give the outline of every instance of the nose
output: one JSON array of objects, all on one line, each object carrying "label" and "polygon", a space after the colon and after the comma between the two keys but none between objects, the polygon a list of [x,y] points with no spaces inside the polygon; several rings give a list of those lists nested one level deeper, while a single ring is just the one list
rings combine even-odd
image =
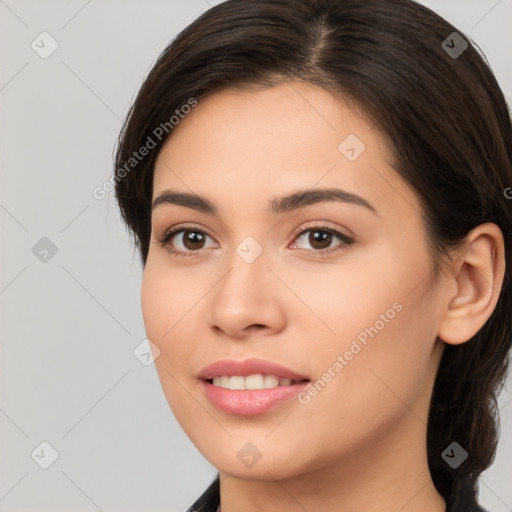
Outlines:
[{"label": "nose", "polygon": [[275,275],[267,266],[269,262],[264,252],[255,261],[249,262],[236,254],[230,259],[231,266],[214,288],[209,298],[207,318],[211,328],[233,339],[242,340],[259,330],[264,336],[277,332],[284,328],[286,317],[282,293],[282,287]]}]

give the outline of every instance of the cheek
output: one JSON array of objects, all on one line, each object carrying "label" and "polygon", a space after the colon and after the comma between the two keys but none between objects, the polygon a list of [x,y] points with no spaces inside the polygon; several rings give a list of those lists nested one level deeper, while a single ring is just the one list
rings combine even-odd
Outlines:
[{"label": "cheek", "polygon": [[[385,325],[377,324],[377,332],[370,329],[375,323],[374,316],[366,312],[362,331],[357,323],[351,324],[351,329],[357,336],[341,336],[320,354],[314,348],[305,356],[315,363],[315,381],[312,395],[303,395],[294,415],[294,421],[300,424],[303,431],[316,433],[303,446],[304,453],[321,466],[327,460],[336,460],[340,453],[367,449],[388,433],[394,431],[396,426],[403,422],[422,428],[421,423],[427,424],[429,382],[432,345],[430,339],[428,323],[423,316],[423,309],[410,301],[404,300],[400,311]],[[294,434],[292,424],[277,428],[273,435],[274,446],[285,445]],[[358,340],[357,333],[367,333],[366,344]],[[372,312],[385,313],[386,309],[376,307]],[[344,327],[338,322],[340,333]],[[365,327],[373,334],[368,334]]]},{"label": "cheek", "polygon": [[163,346],[162,340],[165,336],[165,332],[169,327],[166,328],[168,313],[172,308],[172,302],[170,305],[164,293],[165,287],[165,279],[158,279],[152,268],[146,265],[143,276],[141,290],[141,307],[144,324],[147,336],[152,341],[162,350]]},{"label": "cheek", "polygon": [[[379,290],[371,304],[367,304],[364,313],[354,311],[344,336],[331,353],[323,372],[341,357],[342,364],[333,369],[339,371],[331,386],[317,404],[320,409],[335,410],[340,424],[349,425],[357,418],[358,430],[370,432],[411,413],[427,423],[425,393],[429,391],[429,380],[431,376],[432,353],[434,348],[435,331],[431,313],[424,289],[408,296]],[[338,324],[341,332],[343,326]],[[367,414],[370,409],[372,414]]]},{"label": "cheek", "polygon": [[186,317],[188,311],[199,299],[203,295],[201,283],[189,272],[172,268],[157,258],[149,257],[144,270],[141,289],[141,306],[144,323],[149,338],[153,337],[158,343],[165,345],[171,339]]},{"label": "cheek", "polygon": [[157,346],[160,351],[159,357],[154,362],[165,390],[174,390],[176,383],[171,375],[182,381],[182,376],[187,367],[185,363],[190,359],[191,343],[184,343],[183,340],[188,340],[195,336],[193,332],[182,332],[186,325],[186,313],[189,308],[188,304],[193,304],[192,299],[187,299],[180,291],[181,282],[178,276],[151,263],[147,263],[143,275],[141,290],[141,306],[143,319],[147,337]]},{"label": "cheek", "polygon": [[[310,400],[314,407],[329,409],[347,421],[370,408],[377,415],[367,419],[371,422],[379,415],[394,414],[404,410],[403,402],[412,403],[416,401],[430,375],[429,371],[436,334],[435,299],[431,297],[432,283],[426,278],[429,274],[429,263],[424,253],[410,247],[399,253],[390,246],[381,251],[373,251],[371,261],[361,254],[346,264],[350,271],[334,266],[323,273],[293,281],[296,294],[302,297],[317,317],[312,316],[311,329],[305,337],[316,341],[305,346],[309,359],[314,364],[315,378],[320,380],[318,394]],[[322,331],[322,335],[313,336],[314,323]],[[304,318],[295,320],[304,325]]]},{"label": "cheek", "polygon": [[190,329],[185,332],[187,311],[196,300],[184,298],[180,286],[188,284],[182,288],[188,290],[190,286],[190,279],[155,264],[148,259],[144,271],[141,289],[141,304],[143,319],[147,336],[159,349],[160,353],[154,362],[163,391],[167,401],[176,418],[184,430],[188,431],[191,427],[187,423],[187,419],[194,418],[198,413],[195,403],[184,389],[190,387],[190,378],[187,363],[193,356],[194,344],[185,342],[195,336]]}]

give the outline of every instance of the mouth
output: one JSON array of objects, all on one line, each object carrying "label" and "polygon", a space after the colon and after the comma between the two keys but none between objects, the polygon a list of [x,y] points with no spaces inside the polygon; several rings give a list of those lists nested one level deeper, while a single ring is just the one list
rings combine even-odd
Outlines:
[{"label": "mouth", "polygon": [[219,361],[203,369],[198,376],[201,382],[204,393],[210,402],[223,412],[239,415],[251,415],[263,413],[275,408],[294,397],[311,381],[308,377],[271,362],[257,359],[247,359],[242,361],[230,360]]},{"label": "mouth", "polygon": [[285,386],[291,386],[305,382],[309,382],[309,379],[304,379],[296,380],[285,377],[280,377],[276,375],[252,374],[247,376],[235,375],[230,376],[226,375],[222,376],[217,376],[211,379],[205,381],[219,388],[234,390],[255,390],[270,389]]}]

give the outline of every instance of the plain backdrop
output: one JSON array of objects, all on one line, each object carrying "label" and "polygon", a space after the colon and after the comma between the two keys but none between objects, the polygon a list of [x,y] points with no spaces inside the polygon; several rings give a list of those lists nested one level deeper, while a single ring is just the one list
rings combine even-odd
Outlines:
[{"label": "plain backdrop", "polygon": [[[169,512],[186,510],[213,479],[216,470],[201,456],[177,424],[164,397],[154,366],[142,363],[145,335],[140,308],[141,266],[122,225],[112,192],[103,200],[94,199],[92,191],[111,176],[113,147],[123,118],[146,73],[169,41],[192,20],[217,2],[210,0],[44,0],[0,0],[0,132],[1,158],[0,219],[2,232],[0,288],[1,323],[0,410],[0,512],[140,511]],[[512,98],[512,0],[433,0],[426,3],[474,40],[484,51],[506,95]],[[509,381],[500,398],[502,433],[496,462],[481,478],[480,502],[494,512],[512,511],[512,390]]]}]

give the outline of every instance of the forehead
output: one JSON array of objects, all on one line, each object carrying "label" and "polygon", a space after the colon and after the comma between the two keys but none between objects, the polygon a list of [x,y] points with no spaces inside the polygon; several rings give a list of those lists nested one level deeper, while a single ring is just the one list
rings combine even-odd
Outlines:
[{"label": "forehead", "polygon": [[[321,88],[299,83],[289,83],[250,91],[227,90],[216,93],[198,101],[198,105],[175,126],[167,143],[176,155],[196,144],[201,155],[207,154],[216,158],[224,156],[234,159],[238,156],[245,159],[254,158],[262,161],[284,157],[298,159],[314,154],[317,159],[320,153],[327,158],[338,155],[338,145],[350,134],[356,135],[373,153],[377,150],[390,156],[379,132],[373,128],[355,108]],[[190,154],[186,157],[190,159],[195,156]]]},{"label": "forehead", "polygon": [[390,165],[392,155],[381,133],[350,105],[321,88],[298,83],[291,83],[252,91],[226,90],[199,100],[197,106],[179,122],[162,148],[155,166],[153,198],[166,188],[182,190],[192,189],[205,195],[217,195],[220,201],[230,201],[234,196],[247,201],[274,194],[278,190],[285,192],[299,188],[340,186],[347,190],[373,197],[372,204],[383,203],[387,194],[390,203],[396,202],[396,194],[410,195],[410,191]]}]

